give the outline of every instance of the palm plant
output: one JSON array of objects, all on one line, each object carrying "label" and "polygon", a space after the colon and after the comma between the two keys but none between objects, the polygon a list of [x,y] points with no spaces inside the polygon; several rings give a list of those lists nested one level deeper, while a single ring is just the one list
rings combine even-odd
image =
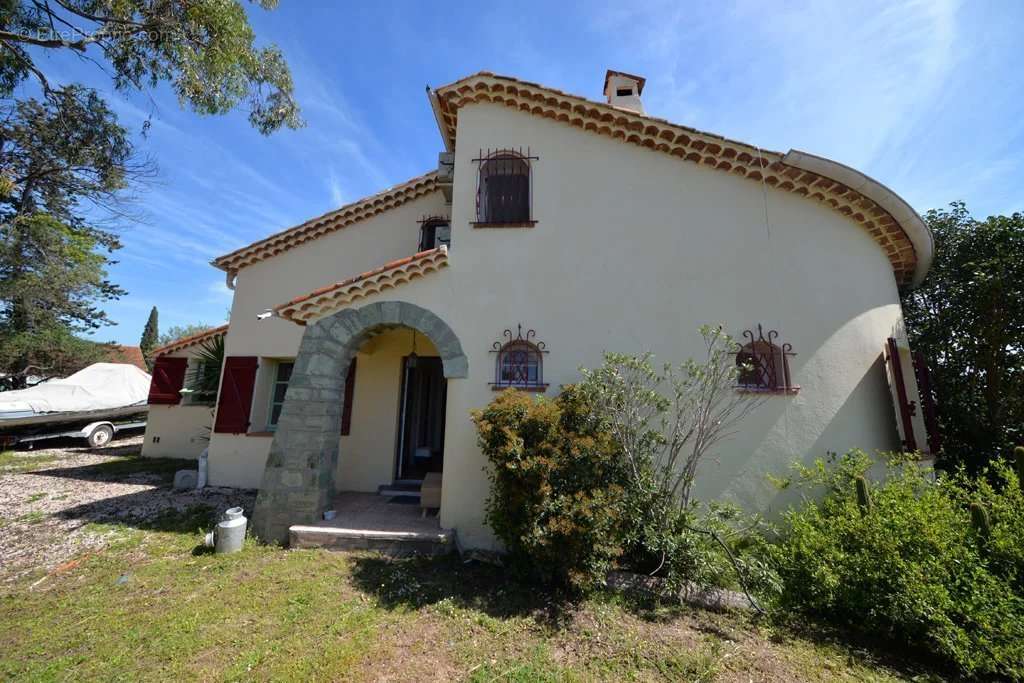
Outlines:
[{"label": "palm plant", "polygon": [[190,394],[192,398],[191,402],[211,404],[215,402],[219,386],[224,357],[224,335],[219,335],[203,341],[195,357],[196,362],[191,364],[186,379],[184,393]]}]

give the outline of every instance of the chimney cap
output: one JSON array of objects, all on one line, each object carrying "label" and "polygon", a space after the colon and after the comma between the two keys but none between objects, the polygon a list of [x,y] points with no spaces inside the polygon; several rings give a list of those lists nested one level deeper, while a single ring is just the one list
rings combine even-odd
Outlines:
[{"label": "chimney cap", "polygon": [[608,69],[605,76],[603,93],[607,94],[609,85],[609,80],[614,76],[619,76],[634,80],[637,82],[637,95],[641,95],[646,81],[644,77],[632,74],[626,72]]}]

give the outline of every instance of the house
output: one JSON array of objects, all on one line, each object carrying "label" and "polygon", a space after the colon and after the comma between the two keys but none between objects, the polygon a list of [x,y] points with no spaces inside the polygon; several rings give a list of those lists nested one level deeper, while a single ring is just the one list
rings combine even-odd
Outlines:
[{"label": "house", "polygon": [[109,348],[109,353],[106,362],[132,365],[148,373],[149,369],[147,365],[141,348],[137,346],[111,345]]},{"label": "house", "polygon": [[[851,449],[928,448],[925,412],[902,327],[899,289],[921,282],[932,258],[932,235],[916,212],[886,186],[836,162],[799,151],[773,152],[652,117],[643,109],[644,78],[609,70],[602,103],[509,77],[482,72],[426,93],[444,145],[437,169],[215,259],[234,292],[221,384],[209,447],[209,480],[216,485],[260,488],[253,526],[263,539],[286,541],[290,525],[318,520],[337,491],[376,492],[381,486],[441,476],[440,526],[455,530],[464,546],[491,546],[495,541],[483,518],[489,482],[469,414],[509,386],[553,397],[560,385],[578,380],[578,367],[600,365],[603,352],[654,352],[662,362],[701,356],[700,325],[717,322],[745,346],[740,359],[754,362],[736,390],[761,392],[767,399],[701,473],[694,491],[703,500],[727,498],[752,509],[774,511],[780,503],[764,475],[785,472],[793,461]],[[152,432],[164,412],[189,408],[154,406]],[[165,356],[182,359],[189,351],[179,346]],[[199,447],[180,441],[184,454]]]},{"label": "house", "polygon": [[197,458],[208,447],[216,401],[216,395],[204,395],[200,392],[182,392],[188,380],[215,369],[203,369],[202,350],[206,344],[224,336],[229,326],[223,325],[173,341],[152,351],[150,356],[155,359],[148,402],[149,408],[142,455],[146,457]]}]

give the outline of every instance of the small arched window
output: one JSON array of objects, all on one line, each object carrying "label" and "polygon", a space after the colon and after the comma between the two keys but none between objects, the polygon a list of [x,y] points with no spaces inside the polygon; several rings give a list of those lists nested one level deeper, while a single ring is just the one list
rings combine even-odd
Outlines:
[{"label": "small arched window", "polygon": [[528,158],[511,151],[498,151],[480,161],[478,193],[478,222],[486,224],[518,224],[530,222],[530,167]]},{"label": "small arched window", "polygon": [[756,338],[752,330],[743,331],[743,336],[747,341],[737,350],[736,363],[738,367],[737,384],[741,390],[789,393],[795,393],[800,388],[792,384],[788,361],[789,356],[795,355],[791,350],[791,344],[777,344],[778,332],[774,330],[768,331],[767,336],[763,333],[762,326],[758,325]]},{"label": "small arched window", "polygon": [[529,391],[544,391],[547,387],[543,379],[543,355],[547,353],[544,342],[535,341],[536,332],[532,329],[527,331],[525,337],[522,332],[522,325],[518,325],[518,333],[515,337],[510,329],[504,331],[504,340],[495,342],[492,347],[492,352],[496,353],[495,380],[492,384],[492,389],[499,390],[513,388]]}]

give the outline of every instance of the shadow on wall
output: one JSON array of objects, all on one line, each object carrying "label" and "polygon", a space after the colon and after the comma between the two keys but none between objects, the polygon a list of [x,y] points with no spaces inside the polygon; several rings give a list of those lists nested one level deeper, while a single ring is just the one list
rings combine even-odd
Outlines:
[{"label": "shadow on wall", "polygon": [[[763,443],[760,452],[745,454],[746,461],[740,462],[739,454],[725,450],[719,459],[722,464],[711,464],[705,474],[714,466],[728,468],[738,474],[716,478],[717,487],[702,491],[705,500],[732,500],[748,510],[758,510],[769,520],[777,519],[787,508],[800,502],[802,491],[793,487],[780,490],[768,477],[786,478],[793,474],[792,465],[797,462],[808,464],[819,458],[826,458],[830,452],[842,453],[854,448],[861,448],[870,453],[897,448],[899,441],[885,377],[883,361],[880,352],[879,357],[861,377],[844,402],[835,409],[824,429],[808,448],[793,447],[802,440],[798,425],[789,423],[788,414],[792,411],[814,411],[814,406],[792,404],[786,397],[771,397],[742,428],[756,428],[755,443]],[[873,437],[860,432],[862,424],[889,424],[890,432],[882,443],[872,442]],[[765,461],[759,453],[766,449],[778,455]]]}]

